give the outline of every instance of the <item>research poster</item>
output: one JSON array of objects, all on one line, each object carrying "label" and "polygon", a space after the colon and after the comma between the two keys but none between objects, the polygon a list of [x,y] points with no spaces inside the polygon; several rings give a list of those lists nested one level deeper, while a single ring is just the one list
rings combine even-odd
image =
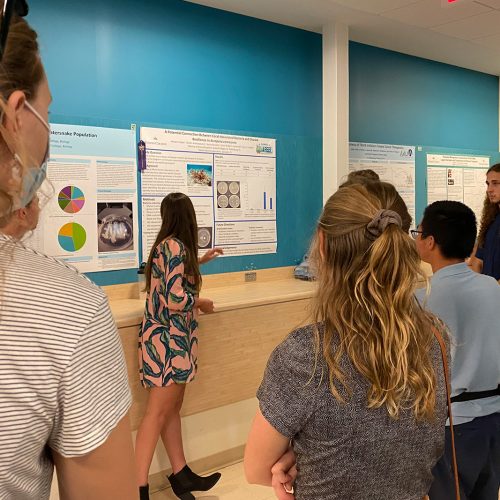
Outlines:
[{"label": "research poster", "polygon": [[181,192],[189,196],[195,208],[198,226],[199,254],[203,255],[207,250],[216,246],[224,249],[225,256],[247,255],[273,253],[277,252],[276,207],[276,139],[154,128],[141,128],[141,140],[145,145],[146,167],[141,176],[142,220],[142,239],[143,259],[147,257],[154,242],[161,223],[160,207],[162,199],[171,192]]},{"label": "research poster", "polygon": [[415,179],[415,147],[413,146],[382,144],[351,142],[349,153],[349,170],[353,171],[365,169],[370,169],[376,172],[379,176],[381,180],[389,182],[394,185],[406,204],[413,221],[413,226],[415,226],[415,194],[416,190]]},{"label": "research poster", "polygon": [[427,204],[441,200],[450,200],[459,201],[470,207],[474,212],[478,221],[480,221],[486,189],[486,173],[489,167],[490,157],[486,156],[443,154],[427,154],[426,158],[427,164]]},{"label": "research poster", "polygon": [[36,249],[67,262],[83,272],[114,270],[138,267],[137,175],[135,145],[135,132],[131,130],[116,129],[97,127],[51,124],[50,155],[47,172],[47,179],[41,189],[40,196],[43,208],[38,228],[26,242]]}]

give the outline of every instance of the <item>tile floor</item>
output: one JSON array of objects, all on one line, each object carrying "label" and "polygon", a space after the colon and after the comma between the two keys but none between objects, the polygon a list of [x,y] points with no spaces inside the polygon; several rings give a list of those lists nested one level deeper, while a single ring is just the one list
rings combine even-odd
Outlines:
[{"label": "tile floor", "polygon": [[[242,462],[240,462],[220,470],[222,473],[222,477],[218,484],[209,492],[203,493],[195,493],[196,499],[211,500],[276,500],[271,488],[247,484],[244,475]],[[172,500],[176,498],[168,487],[168,489],[158,492],[151,496],[149,500]],[[500,490],[499,492],[499,500],[500,500]]]},{"label": "tile floor", "polygon": [[[221,479],[213,489],[205,493],[193,493],[197,498],[205,500],[276,500],[271,488],[247,484],[244,477],[243,464],[240,462],[219,470],[222,474]],[[150,500],[172,500],[176,498],[172,493],[170,489],[166,489],[150,496]]]}]

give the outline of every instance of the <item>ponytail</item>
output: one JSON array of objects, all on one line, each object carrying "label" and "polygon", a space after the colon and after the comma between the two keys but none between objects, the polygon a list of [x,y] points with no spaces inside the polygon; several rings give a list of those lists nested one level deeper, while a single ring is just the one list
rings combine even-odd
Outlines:
[{"label": "ponytail", "polygon": [[349,383],[340,366],[341,356],[347,355],[358,372],[369,381],[368,405],[371,409],[385,406],[391,418],[398,418],[402,409],[411,408],[417,419],[431,420],[434,415],[436,381],[430,353],[433,337],[430,317],[422,311],[415,298],[414,293],[419,277],[426,278],[420,268],[420,260],[413,241],[402,229],[388,206],[384,206],[362,186],[353,185],[339,190],[326,203],[319,224],[319,230],[323,233],[324,247],[319,250],[319,237],[315,240],[313,254],[318,270],[319,285],[315,301],[315,319],[324,325],[324,331],[316,333],[316,350],[324,357],[329,369],[329,381],[332,394],[341,401],[345,399],[341,394],[349,394]]}]

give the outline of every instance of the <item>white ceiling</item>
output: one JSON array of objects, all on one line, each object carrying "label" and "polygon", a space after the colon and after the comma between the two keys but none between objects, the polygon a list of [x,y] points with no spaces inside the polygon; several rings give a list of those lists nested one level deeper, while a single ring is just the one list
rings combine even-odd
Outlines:
[{"label": "white ceiling", "polygon": [[500,75],[500,0],[457,0],[451,4],[446,0],[186,0],[191,2],[320,33],[324,24],[337,21],[348,25],[351,40],[492,74]]}]

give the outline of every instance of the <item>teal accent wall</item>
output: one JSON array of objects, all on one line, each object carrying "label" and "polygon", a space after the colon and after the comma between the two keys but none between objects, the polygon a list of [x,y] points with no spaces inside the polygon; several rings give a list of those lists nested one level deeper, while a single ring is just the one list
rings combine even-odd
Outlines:
[{"label": "teal accent wall", "polygon": [[351,42],[349,46],[350,96],[350,140],[353,141],[417,146],[416,159],[416,205],[417,221],[421,216],[427,203],[426,184],[426,165],[425,156],[426,152],[491,155],[493,161],[498,158],[499,142],[499,81],[498,77],[370,46]]},{"label": "teal accent wall", "polygon": [[[160,1],[106,0],[31,0],[29,20],[39,34],[43,58],[53,95],[51,122],[127,127],[132,123],[184,129],[212,131],[277,138],[277,208],[278,254],[218,259],[204,267],[205,274],[292,265],[299,261],[305,252],[322,205],[322,43],[320,35],[177,0]],[[136,270],[88,273],[100,286],[136,280]]]}]

